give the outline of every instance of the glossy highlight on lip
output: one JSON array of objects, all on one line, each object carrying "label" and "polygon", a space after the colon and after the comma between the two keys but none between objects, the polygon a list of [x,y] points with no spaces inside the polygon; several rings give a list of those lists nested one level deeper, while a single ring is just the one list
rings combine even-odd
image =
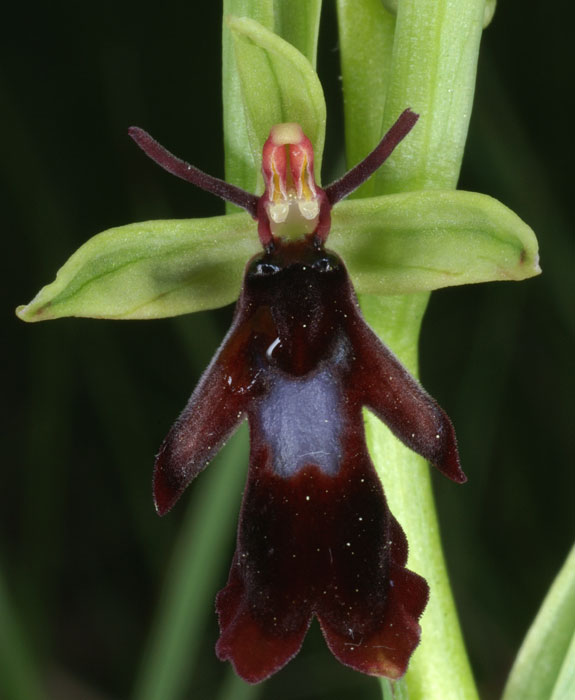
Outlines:
[{"label": "glossy highlight on lip", "polygon": [[[237,673],[248,682],[260,682],[282,668],[299,650],[312,619],[317,618],[329,648],[341,662],[363,673],[397,678],[403,675],[420,636],[419,619],[429,598],[426,581],[406,568],[408,541],[390,511],[366,446],[362,413],[365,406],[379,417],[404,443],[434,464],[442,473],[459,484],[466,480],[459,463],[454,431],[449,418],[368,327],[362,317],[345,265],[337,254],[325,248],[332,206],[366,179],[416,123],[417,116],[407,109],[372,154],[336,183],[323,190],[313,180],[313,148],[296,124],[274,127],[264,148],[263,169],[266,191],[255,203],[248,194],[225,189],[200,172],[186,178],[243,206],[255,217],[264,251],[248,262],[232,326],[218,351],[160,449],[154,471],[154,498],[159,515],[165,514],[243,420],[248,419],[250,430],[250,465],[240,518],[236,549],[227,585],[216,597],[221,634],[216,649],[219,659],[232,661]],[[158,143],[135,138],[148,154],[172,172],[181,166]],[[283,208],[294,205],[304,214],[299,238],[294,240]],[[317,214],[310,234],[308,212]]]}]

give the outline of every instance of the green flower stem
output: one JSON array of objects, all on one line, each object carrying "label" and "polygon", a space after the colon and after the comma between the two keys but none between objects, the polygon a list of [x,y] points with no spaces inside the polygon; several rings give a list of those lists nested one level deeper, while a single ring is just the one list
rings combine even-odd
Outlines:
[{"label": "green flower stem", "polygon": [[[367,146],[353,134],[365,133],[366,125],[356,120],[354,94],[361,95],[361,110],[373,109],[373,116],[368,125],[372,147],[402,110],[409,106],[421,116],[413,131],[373,179],[372,193],[379,194],[425,189],[455,188],[457,182],[473,99],[478,52],[484,14],[484,0],[466,0],[456,3],[434,0],[401,0],[396,17],[391,69],[382,67],[379,72],[386,80],[384,101],[379,95],[370,101],[370,77],[360,71],[350,75],[344,67],[355,51],[354,32],[345,33],[347,2],[339,1],[341,34],[348,37],[342,47],[342,59],[346,100],[346,125],[349,165],[353,165]],[[430,585],[430,602],[422,619],[422,643],[413,656],[406,677],[409,697],[442,700],[476,698],[477,694],[462,639],[443,557],[428,468],[424,461],[398,442],[380,422],[367,416],[368,442],[387,494],[391,509],[405,530],[410,544],[409,566],[426,577]],[[361,304],[367,321],[413,373],[417,373],[417,348],[420,326],[429,294],[419,294],[402,297],[362,297]],[[380,21],[380,43],[388,47],[390,21],[385,25]],[[382,12],[368,0],[361,0],[358,4],[373,14]],[[377,132],[377,121],[381,116],[381,124]]]},{"label": "green flower stem", "polygon": [[247,427],[243,426],[200,478],[179,536],[168,573],[158,613],[133,696],[137,700],[173,700],[184,697],[185,687],[190,678],[190,660],[197,659],[200,648],[205,641],[202,637],[208,614],[212,615],[212,600],[228,561],[238,509],[238,505],[245,477],[245,470],[241,466],[247,464],[248,442]]},{"label": "green flower stem", "polygon": [[[422,640],[411,661],[405,679],[411,700],[423,699],[427,700],[470,699],[477,697],[463,642],[443,556],[428,464],[420,457],[399,442],[381,422],[371,415],[366,415],[366,431],[371,453],[385,489],[391,510],[405,530],[410,545],[408,566],[426,578],[430,587],[430,599],[422,620]],[[417,345],[411,338],[418,337],[420,325],[427,304],[428,294],[419,294],[406,297],[362,297],[362,309],[371,326],[397,355],[413,374],[417,374]],[[446,483],[444,488],[457,488]]]}]

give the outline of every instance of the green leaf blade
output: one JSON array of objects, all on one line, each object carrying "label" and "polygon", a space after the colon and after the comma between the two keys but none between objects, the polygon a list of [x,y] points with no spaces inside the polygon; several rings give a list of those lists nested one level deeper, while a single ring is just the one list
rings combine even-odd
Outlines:
[{"label": "green leaf blade", "polygon": [[575,696],[575,632],[574,632],[558,676],[552,693],[551,700],[568,700]]},{"label": "green leaf blade", "polygon": [[520,218],[498,201],[485,195],[461,191],[420,191],[342,202],[332,212],[332,233],[328,243],[341,253],[348,267],[358,294],[398,294],[428,291],[448,286],[499,280],[521,280],[539,274],[537,241],[533,232]]},{"label": "green leaf blade", "polygon": [[572,696],[575,685],[575,659],[573,652],[575,633],[575,547],[573,547],[563,566],[552,585],[526,637],[514,664],[502,700],[566,700]]},{"label": "green leaf blade", "polygon": [[186,220],[148,221],[111,229],[95,236],[78,249],[57,273],[56,280],[42,289],[30,304],[17,308],[17,314],[22,320],[31,322],[73,316],[113,319],[143,319],[160,318],[214,308],[230,303],[237,298],[245,265],[248,259],[260,249],[253,221],[246,213],[233,216]]}]

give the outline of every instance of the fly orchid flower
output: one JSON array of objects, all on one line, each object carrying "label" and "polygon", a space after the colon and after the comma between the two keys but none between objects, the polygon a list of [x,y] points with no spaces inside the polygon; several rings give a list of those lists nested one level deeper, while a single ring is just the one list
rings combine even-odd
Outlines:
[{"label": "fly orchid flower", "polygon": [[249,473],[243,500],[236,549],[228,582],[216,599],[221,633],[216,649],[220,660],[231,660],[238,674],[248,682],[260,682],[283,667],[299,650],[313,617],[317,617],[329,649],[342,663],[367,674],[397,678],[403,675],[421,634],[418,622],[429,596],[426,580],[406,568],[408,541],[390,511],[366,446],[361,408],[369,408],[410,448],[422,455],[453,481],[463,483],[453,426],[444,412],[381,342],[363,320],[345,265],[339,256],[324,247],[330,230],[330,212],[334,205],[362,184],[385,160],[416,123],[418,116],[406,109],[373,152],[340,179],[322,190],[315,182],[313,147],[297,123],[274,125],[263,149],[264,194],[259,197],[204,173],[171,155],[139,127],[129,133],[145,153],[168,171],[246,209],[258,223],[258,232],[264,251],[248,262],[232,325],[219,350],[160,448],[154,470],[154,495],[157,512],[163,516],[247,416],[250,429],[251,448]]}]

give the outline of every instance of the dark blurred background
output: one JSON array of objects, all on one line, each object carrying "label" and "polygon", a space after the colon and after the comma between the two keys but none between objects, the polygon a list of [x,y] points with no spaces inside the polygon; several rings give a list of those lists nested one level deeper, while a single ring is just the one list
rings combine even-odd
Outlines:
[{"label": "dark blurred background", "polygon": [[[23,644],[50,697],[92,700],[128,698],[139,667],[171,553],[184,517],[185,503],[162,521],[153,512],[150,484],[153,455],[227,328],[231,309],[151,322],[113,322],[73,319],[29,326],[15,319],[13,307],[28,301],[77,247],[100,230],[139,220],[221,214],[221,202],[160,171],[144,159],[125,133],[131,123],[148,129],[171,150],[215,175],[223,175],[220,81],[220,3],[121,4],[104,0],[97,5],[56,2],[13,5],[4,23],[0,85],[2,209],[4,241],[2,309],[4,426],[0,528],[1,584],[14,617],[14,644]],[[572,72],[566,49],[565,17],[544,4],[505,0],[484,34],[475,107],[460,186],[495,196],[517,212],[539,235],[543,276],[523,283],[496,283],[434,292],[422,334],[421,373],[424,384],[448,411],[456,425],[468,484],[461,489],[437,479],[436,490],[447,558],[464,631],[482,697],[497,698],[519,644],[573,539],[573,245],[567,201],[572,133],[566,103]],[[377,684],[337,665],[314,634],[297,659],[262,691],[265,698],[377,698]],[[335,11],[329,0],[325,3],[318,68],[328,97],[328,146],[325,179],[338,161],[343,141]],[[198,659],[192,664],[183,697],[213,698],[226,671],[212,653],[218,630],[210,607]],[[213,593],[226,582],[226,556]]]}]

